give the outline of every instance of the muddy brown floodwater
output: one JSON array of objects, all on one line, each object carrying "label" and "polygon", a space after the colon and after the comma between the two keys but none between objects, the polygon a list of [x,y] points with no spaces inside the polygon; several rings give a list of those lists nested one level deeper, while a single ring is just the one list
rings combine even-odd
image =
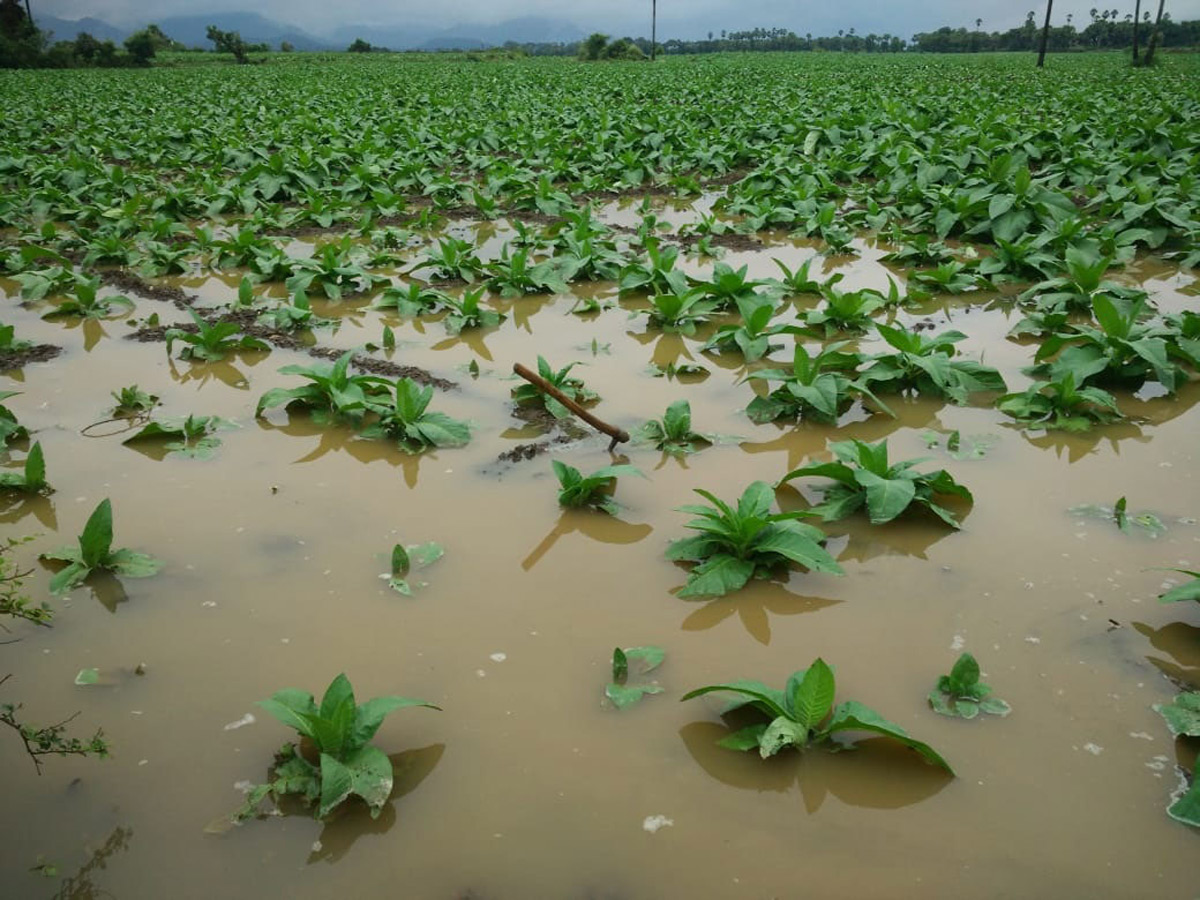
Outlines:
[{"label": "muddy brown floodwater", "polygon": [[[688,897],[1194,897],[1200,880],[1195,833],[1164,814],[1185,757],[1151,706],[1200,681],[1200,619],[1195,608],[1157,603],[1169,566],[1200,568],[1199,383],[1167,396],[1120,397],[1133,420],[1082,436],[1022,434],[991,408],[895,401],[896,419],[849,414],[841,427],[754,425],[741,412],[751,395],[741,359],[701,353],[704,337],[658,334],[604,283],[578,292],[615,303],[593,317],[570,315],[573,296],[495,300],[510,317],[499,329],[448,337],[436,319],[407,320],[367,309],[366,298],[317,307],[342,322],[321,344],[351,349],[395,329],[397,348],[374,354],[459,383],[435,395],[434,408],[475,423],[471,445],[414,457],[280,410],[253,417],[261,393],[298,382],[277,369],[314,360],[299,349],[247,354],[208,366],[168,359],[161,344],[125,340],[137,327],[119,320],[59,325],[10,300],[5,317],[23,338],[65,348],[58,358],[6,373],[0,387],[23,392],[7,403],[43,444],[53,496],[2,508],[5,534],[39,536],[19,552],[35,599],[45,596],[49,574],[35,554],[70,541],[102,497],[114,502],[116,544],[152,552],[167,564],[153,579],[98,582],[57,603],[53,630],[14,626],[3,649],[4,700],[21,699],[31,720],[50,723],[80,709],[79,731],[103,727],[114,751],[109,761],[51,759],[40,779],[12,735],[0,735],[5,831],[0,882],[4,896],[164,897],[665,898]],[[662,556],[688,517],[674,510],[699,486],[731,499],[755,478],[771,481],[845,438],[889,439],[893,459],[929,455],[975,494],[961,533],[920,518],[874,529],[857,520],[826,526],[846,577],[796,573],[708,603],[675,598],[687,574]],[[254,704],[285,686],[319,692],[344,670],[362,698],[398,692],[442,705],[391,715],[374,741],[396,763],[397,790],[377,821],[352,804],[323,824],[296,810],[212,835],[205,826],[240,805],[239,782],[264,780],[274,751],[293,735]],[[542,353],[556,367],[578,359],[602,418],[630,429],[680,398],[691,401],[695,429],[741,437],[680,460],[635,445],[619,451],[649,476],[619,483],[619,518],[559,510],[550,457],[590,470],[613,461],[601,436],[551,445],[550,454],[506,463],[498,455],[543,435],[510,415],[511,365]],[[787,754],[767,762],[715,746],[724,733],[717,700],[677,701],[687,689],[742,677],[778,684],[819,655],[837,668],[839,699],[861,699],[940,750],[958,772],[954,779],[877,739],[850,753]],[[111,405],[109,391],[134,382],[162,397],[164,415],[220,415],[236,421],[214,460],[157,459],[120,444],[121,434],[81,435]],[[994,294],[939,299],[894,319],[954,327],[1019,390],[1033,348],[1004,339],[1018,315]],[[933,715],[924,696],[964,648],[974,653],[1012,716],[966,723]],[[619,713],[602,705],[613,646],[662,645],[661,694]],[[394,542],[445,545],[414,597],[396,595],[382,578]],[[1144,285],[1164,311],[1195,307],[1188,275],[1143,262],[1119,276]],[[1067,511],[1124,497],[1168,526],[1158,538],[1122,534],[1110,523]],[[813,246],[766,234],[766,248],[725,256],[763,278],[814,255]],[[860,243],[861,255],[813,264],[846,274],[842,287],[886,287],[885,248]],[[232,300],[238,281],[197,275],[173,282],[205,305]],[[925,438],[957,431],[989,448],[982,458],[955,459]],[[712,371],[700,382],[651,377],[646,367],[688,361]],[[187,321],[171,303],[138,298],[136,318]],[[42,855],[72,880],[51,883],[28,871]],[[78,688],[75,674],[96,666],[101,683]],[[493,255],[509,230],[499,222],[484,248]],[[677,226],[695,212],[662,211]]]}]

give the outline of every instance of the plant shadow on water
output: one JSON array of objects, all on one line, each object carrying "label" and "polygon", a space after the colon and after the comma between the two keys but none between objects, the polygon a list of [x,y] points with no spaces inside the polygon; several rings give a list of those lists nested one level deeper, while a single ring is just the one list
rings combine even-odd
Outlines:
[{"label": "plant shadow on water", "polygon": [[522,570],[530,571],[562,536],[578,532],[593,540],[610,544],[631,544],[642,540],[653,531],[653,526],[644,523],[640,524],[628,523],[612,516],[588,510],[564,510],[553,528],[521,562]]},{"label": "plant shadow on water", "polygon": [[[182,373],[176,366],[173,359],[168,366],[172,379],[182,385],[195,381],[197,388],[202,388],[211,382],[216,381],[238,390],[248,390],[250,385],[247,376],[229,361],[205,362],[192,362]],[[265,358],[267,354],[259,352],[251,352],[243,355],[248,358],[255,355],[256,359],[244,359],[246,366],[255,366]]]},{"label": "plant shadow on water", "polygon": [[664,370],[671,365],[678,365],[680,359],[695,364],[696,358],[688,348],[688,343],[681,334],[650,330],[643,332],[626,331],[626,334],[642,345],[653,345],[650,364]]},{"label": "plant shadow on water", "polygon": [[513,325],[526,332],[532,334],[532,317],[546,308],[554,299],[554,295],[543,293],[537,294],[527,294],[520,297],[495,299],[490,307],[511,318]]},{"label": "plant shadow on water", "polygon": [[750,635],[761,644],[769,646],[771,638],[770,615],[788,616],[817,611],[842,602],[820,597],[798,595],[788,590],[780,583],[773,581],[752,581],[734,594],[708,601],[685,618],[681,626],[683,631],[696,631],[707,630],[736,615]]},{"label": "plant shadow on water", "polygon": [[74,875],[64,878],[57,892],[52,896],[52,900],[100,900],[100,898],[112,898],[114,895],[93,883],[93,877],[96,872],[106,870],[114,855],[127,850],[133,833],[133,828],[118,826],[106,839],[103,845],[92,852],[87,861]]},{"label": "plant shadow on water", "polygon": [[15,524],[31,514],[46,528],[57,531],[58,527],[55,506],[52,500],[44,496],[10,493],[0,494],[0,523]]},{"label": "plant shadow on water", "polygon": [[913,752],[885,738],[871,738],[855,742],[854,749],[833,753],[821,748],[813,748],[803,753],[786,753],[764,761],[757,753],[733,750],[718,746],[717,742],[730,734],[730,727],[709,721],[697,721],[684,726],[678,731],[688,752],[707,774],[726,785],[743,790],[786,792],[797,782],[807,813],[817,813],[830,793],[849,806],[876,809],[897,809],[929,799],[953,781],[953,776],[941,769],[927,764]]},{"label": "plant shadow on water", "polygon": [[1153,655],[1146,655],[1146,659],[1180,687],[1200,690],[1200,627],[1181,622],[1172,622],[1156,630],[1141,622],[1131,622],[1132,628],[1147,639],[1152,647],[1167,654],[1172,659],[1166,659]]},{"label": "plant shadow on water", "polygon": [[76,318],[63,320],[62,324],[65,330],[72,330],[79,329],[84,339],[83,348],[85,352],[91,352],[103,338],[110,337],[99,320],[92,318]]},{"label": "plant shadow on water", "polygon": [[495,362],[494,357],[484,342],[493,332],[498,331],[498,326],[493,328],[465,329],[456,335],[448,337],[432,345],[431,349],[435,351],[443,351],[453,349],[461,344],[469,348],[476,356],[489,362]]},{"label": "plant shadow on water", "polygon": [[[440,761],[445,749],[445,744],[435,744],[389,755],[394,775],[393,789],[379,817],[372,820],[366,805],[360,802],[345,803],[326,821],[316,844],[306,861],[309,865],[318,862],[335,863],[342,859],[358,839],[366,835],[383,835],[396,823],[397,815],[394,802],[415,790],[429,776]],[[285,815],[312,816],[311,810],[293,797],[280,806]]]},{"label": "plant shadow on water", "polygon": [[411,488],[416,486],[421,463],[424,459],[436,457],[436,453],[406,454],[387,441],[358,438],[349,427],[339,424],[321,425],[307,413],[297,411],[289,413],[287,425],[276,425],[263,418],[256,420],[259,427],[266,431],[277,431],[293,437],[318,437],[318,444],[311,451],[292,461],[292,465],[315,461],[332,452],[344,451],[353,458],[363,463],[370,463],[381,460],[401,469],[407,486]]}]

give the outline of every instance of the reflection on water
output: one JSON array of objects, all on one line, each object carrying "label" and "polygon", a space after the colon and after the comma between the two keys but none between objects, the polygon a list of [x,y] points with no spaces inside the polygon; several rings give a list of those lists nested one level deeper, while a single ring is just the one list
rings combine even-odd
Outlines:
[{"label": "reflection on water", "polygon": [[294,437],[309,438],[314,437],[318,439],[315,447],[307,453],[292,461],[292,465],[312,462],[334,452],[342,452],[363,463],[370,463],[382,460],[392,466],[400,469],[409,488],[415,487],[422,462],[427,459],[436,458],[436,452],[431,451],[419,454],[407,454],[385,440],[370,440],[359,437],[348,426],[332,423],[322,426],[319,422],[326,417],[297,410],[288,412],[287,424],[277,425],[261,417],[255,420],[262,430],[279,432]]},{"label": "reflection on water", "polygon": [[89,859],[74,875],[64,878],[58,890],[53,896],[52,900],[109,900],[115,896],[103,888],[96,885],[93,880],[97,873],[105,870],[114,856],[128,849],[132,834],[132,828],[118,826],[109,836],[103,845],[92,853]]},{"label": "reflection on water", "polygon": [[[238,390],[248,390],[250,386],[247,376],[232,363],[226,360],[211,362],[191,362],[187,369],[181,373],[175,363],[175,358],[169,360],[169,370],[172,378],[180,384],[194,383],[198,390],[213,381],[221,383]],[[247,365],[256,364],[257,360],[251,362],[247,360]],[[259,356],[264,356],[260,351]]]},{"label": "reflection on water", "polygon": [[65,317],[58,320],[64,329],[69,331],[79,329],[84,338],[83,347],[86,352],[91,352],[103,338],[110,337],[99,319],[88,317]]},{"label": "reflection on water", "polygon": [[769,645],[771,638],[770,615],[788,616],[811,612],[835,605],[841,601],[818,597],[797,595],[787,590],[781,583],[770,581],[753,581],[733,595],[710,600],[686,617],[681,627],[685,632],[707,630],[736,615],[748,633],[761,644]]},{"label": "reflection on water", "polygon": [[815,747],[803,752],[787,750],[764,761],[757,752],[730,750],[716,744],[731,733],[731,728],[713,722],[699,721],[684,726],[679,732],[690,755],[710,776],[727,785],[744,790],[786,792],[797,782],[808,814],[817,813],[830,793],[849,806],[874,809],[897,809],[923,801],[935,795],[953,781],[953,776],[942,769],[929,764],[913,751],[883,737],[857,741],[851,751],[833,744],[840,752],[832,753],[826,748]]},{"label": "reflection on water", "polygon": [[562,536],[578,532],[593,540],[610,544],[633,544],[647,537],[654,529],[648,524],[632,524],[606,514],[583,510],[564,510],[555,526],[521,562],[522,570],[531,570]]},{"label": "reflection on water", "polygon": [[[432,772],[439,762],[445,750],[445,744],[434,744],[427,747],[405,751],[388,756],[393,768],[394,780],[393,789],[379,816],[372,819],[368,806],[354,798],[337,808],[325,822],[317,842],[307,858],[309,865],[318,862],[335,863],[343,858],[357,840],[367,835],[383,835],[395,824],[397,816],[395,801],[415,790]],[[288,813],[311,817],[311,809],[301,806],[300,811]]]},{"label": "reflection on water", "polygon": [[0,497],[0,523],[15,524],[31,514],[46,528],[56,532],[58,527],[54,502],[47,496],[8,492],[1,492]]},{"label": "reflection on water", "polygon": [[1167,654],[1170,659],[1148,654],[1145,658],[1174,682],[1182,687],[1200,691],[1200,628],[1183,622],[1174,622],[1157,629],[1141,622],[1131,622],[1132,627],[1149,640],[1151,646]]}]

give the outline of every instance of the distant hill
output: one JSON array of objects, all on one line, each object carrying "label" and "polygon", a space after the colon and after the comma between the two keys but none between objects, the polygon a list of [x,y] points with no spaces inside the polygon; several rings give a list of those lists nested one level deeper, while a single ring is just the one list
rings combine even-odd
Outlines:
[{"label": "distant hill", "polygon": [[330,38],[341,50],[359,37],[374,45],[396,50],[413,49],[427,50],[475,49],[499,46],[510,41],[521,43],[577,42],[587,35],[570,21],[537,17],[524,17],[486,25],[458,25],[439,29],[426,26],[352,25],[340,26],[330,34]]},{"label": "distant hill", "polygon": [[156,22],[166,35],[190,47],[213,48],[206,36],[207,27],[211,24],[224,31],[236,31],[247,43],[265,43],[275,50],[283,40],[291,43],[296,50],[313,50],[346,49],[301,29],[266,18],[256,13],[220,12],[208,14],[177,16],[160,19]]},{"label": "distant hill", "polygon": [[132,32],[111,25],[101,20],[89,17],[77,20],[63,19],[49,15],[36,14],[34,22],[41,30],[51,32],[53,41],[73,41],[79,33],[85,32],[100,40],[111,40],[119,44]]}]

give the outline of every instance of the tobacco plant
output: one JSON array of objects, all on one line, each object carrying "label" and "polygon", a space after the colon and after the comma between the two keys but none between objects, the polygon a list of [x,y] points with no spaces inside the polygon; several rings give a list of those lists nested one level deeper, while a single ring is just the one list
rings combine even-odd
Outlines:
[{"label": "tobacco plant", "polygon": [[45,463],[43,451],[40,442],[35,442],[27,454],[22,471],[0,471],[0,489],[16,490],[26,493],[46,493],[52,490],[45,477]]},{"label": "tobacco plant", "polygon": [[470,426],[465,422],[454,419],[444,413],[427,411],[435,389],[431,386],[422,387],[408,378],[398,378],[386,403],[368,397],[367,408],[378,416],[378,421],[362,429],[362,435],[367,438],[386,437],[395,440],[403,451],[414,454],[436,447],[458,447],[466,445],[470,439]]},{"label": "tobacco plant", "polygon": [[136,416],[146,413],[159,403],[159,397],[139,389],[141,388],[135,384],[110,393],[115,402],[110,412],[117,416]]},{"label": "tobacco plant", "polygon": [[801,315],[808,332],[818,337],[829,337],[839,333],[866,332],[874,324],[872,316],[889,304],[886,297],[871,289],[848,292],[842,292],[832,288],[822,288],[821,293],[825,300],[824,305],[807,311]]},{"label": "tobacco plant", "polygon": [[194,459],[211,459],[223,441],[214,434],[219,431],[235,428],[235,423],[217,416],[198,416],[190,415],[184,417],[163,419],[150,421],[134,434],[121,442],[125,445],[150,441],[159,442],[162,449],[175,456]]},{"label": "tobacco plant", "polygon": [[1034,382],[1023,392],[1004,395],[996,400],[996,409],[1014,418],[1027,427],[1078,432],[1090,430],[1093,425],[1109,423],[1123,418],[1116,400],[1111,394],[1099,388],[1086,386],[1076,388],[1074,373],[1068,371],[1056,382]]},{"label": "tobacco plant", "polygon": [[830,448],[835,458],[834,462],[810,464],[790,471],[779,481],[781,485],[798,478],[819,476],[833,479],[834,484],[818,488],[823,494],[822,502],[808,511],[828,522],[839,520],[865,507],[873,525],[892,521],[912,506],[924,507],[955,529],[962,527],[954,514],[934,501],[937,496],[951,496],[973,503],[972,494],[943,469],[925,473],[914,472],[913,467],[925,460],[913,459],[889,465],[887,440],[872,444],[857,440],[830,443]]},{"label": "tobacco plant", "polygon": [[653,444],[658,449],[666,453],[677,455],[684,455],[695,452],[700,449],[697,445],[710,445],[713,437],[692,431],[690,403],[684,399],[670,403],[661,419],[647,421],[639,430],[636,436],[638,440]]},{"label": "tobacco plant", "polygon": [[811,571],[843,574],[842,569],[821,545],[826,536],[818,528],[796,521],[807,514],[803,512],[770,513],[775,493],[766,482],[757,481],[746,487],[735,508],[702,489],[694,490],[712,505],[690,504],[677,509],[698,516],[684,526],[700,533],[693,536],[673,541],[665,552],[668,560],[699,563],[691,571],[679,597],[721,596],[744,587],[752,578],[765,579],[787,565],[797,564]]},{"label": "tobacco plant", "polygon": [[656,683],[635,682],[630,684],[631,669],[634,676],[644,676],[659,667],[665,659],[665,651],[659,646],[639,646],[626,648],[614,648],[612,660],[612,681],[605,687],[605,696],[618,711],[638,703],[644,696],[661,693],[664,689]]},{"label": "tobacco plant", "polygon": [[[582,379],[573,377],[569,373],[578,363],[573,361],[556,372],[540,354],[537,360],[537,373],[545,380],[576,403],[585,404],[599,399],[597,394],[586,387]],[[573,414],[557,400],[541,391],[534,385],[524,382],[512,389],[512,397],[520,405],[542,405],[555,419],[567,419]]]},{"label": "tobacco plant", "polygon": [[177,328],[170,328],[165,333],[167,353],[170,357],[175,341],[182,341],[185,345],[180,353],[180,358],[210,362],[223,360],[229,354],[245,350],[269,350],[270,346],[263,341],[248,335],[239,335],[239,326],[231,322],[207,322],[190,308],[188,312],[198,330],[193,332]]},{"label": "tobacco plant", "polygon": [[685,291],[681,293],[656,293],[649,298],[650,306],[645,309],[635,310],[633,315],[645,315],[650,323],[664,332],[691,335],[695,333],[697,325],[709,320],[716,307],[716,301],[707,298],[698,291]]},{"label": "tobacco plant", "polygon": [[265,410],[280,406],[288,407],[295,404],[314,410],[353,420],[360,420],[367,410],[368,399],[383,395],[391,385],[386,379],[377,376],[349,374],[348,369],[354,354],[352,350],[344,353],[334,363],[317,364],[310,367],[294,365],[284,367],[279,370],[282,374],[294,374],[306,378],[311,383],[292,388],[273,388],[264,393],[257,404],[255,415],[260,417]]},{"label": "tobacco plant", "polygon": [[258,705],[312,744],[314,760],[309,756],[304,746],[289,741],[276,756],[272,779],[266,784],[253,786],[247,793],[246,802],[232,816],[235,823],[255,816],[262,801],[270,795],[277,800],[286,795],[298,795],[306,804],[316,807],[316,816],[322,820],[352,795],[360,797],[368,806],[373,819],[379,816],[392,791],[394,776],[391,762],[383,751],[369,743],[389,713],[402,708],[417,706],[441,710],[427,701],[396,696],[377,697],[361,704],[356,703],[351,683],[344,674],[339,674],[327,688],[319,707],[311,693],[292,688],[280,691]]},{"label": "tobacco plant", "polygon": [[134,308],[135,304],[125,296],[98,297],[98,292],[101,286],[100,278],[79,278],[75,284],[75,293],[59,303],[51,310],[43,315],[44,319],[63,317],[79,317],[87,319],[100,319],[109,318]]},{"label": "tobacco plant", "polygon": [[826,346],[815,356],[810,356],[802,345],[796,344],[791,369],[761,369],[747,374],[747,380],[777,381],[782,383],[765,397],[757,396],[746,407],[747,416],[757,424],[783,419],[809,419],[832,424],[858,400],[868,397],[880,410],[893,415],[886,405],[874,395],[865,379],[856,377],[856,369],[861,359],[860,354],[843,352],[849,342],[836,342]]},{"label": "tobacco plant", "polygon": [[898,352],[873,355],[860,376],[860,380],[879,390],[902,391],[909,389],[944,397],[958,404],[965,404],[972,393],[984,391],[1004,391],[1007,387],[998,371],[973,360],[958,358],[954,344],[966,338],[966,334],[951,330],[928,338],[917,332],[876,323],[875,327],[880,336]]},{"label": "tobacco plant", "polygon": [[1011,713],[1011,707],[1007,702],[991,696],[992,688],[980,681],[980,669],[978,663],[970,653],[963,652],[949,674],[940,676],[934,689],[928,694],[928,702],[934,711],[944,716],[972,719],[978,716],[980,712],[1003,717]]},{"label": "tobacco plant", "polygon": [[42,559],[65,562],[67,566],[59,571],[50,582],[51,593],[58,595],[64,594],[83,583],[93,571],[102,570],[133,578],[147,577],[157,573],[162,566],[162,562],[146,554],[126,549],[112,549],[112,510],[110,500],[106,498],[95,509],[87,521],[77,544],[41,554]]},{"label": "tobacco plant", "polygon": [[719,742],[720,746],[736,750],[757,750],[764,760],[787,748],[803,751],[811,747],[832,743],[833,736],[844,731],[865,731],[887,737],[915,751],[928,762],[955,774],[948,762],[929,745],[909,736],[906,730],[858,701],[845,701],[834,707],[836,684],[833,670],[819,657],[807,668],[791,674],[782,692],[757,681],[745,680],[705,686],[686,693],[680,700],[684,701],[715,692],[735,693],[739,697],[724,709],[723,714],[747,707],[767,720],[740,729]]},{"label": "tobacco plant", "polygon": [[413,317],[436,312],[448,305],[449,296],[436,288],[431,288],[414,281],[402,287],[388,287],[372,304],[372,309],[395,309],[398,315],[406,317]]},{"label": "tobacco plant", "polygon": [[463,330],[495,327],[505,320],[506,315],[482,306],[481,302],[485,292],[484,287],[474,291],[470,290],[465,291],[460,299],[447,295],[442,302],[450,310],[442,321],[448,335],[459,335]]},{"label": "tobacco plant", "polygon": [[634,466],[625,464],[605,466],[586,476],[577,469],[558,460],[552,460],[552,467],[560,486],[558,497],[559,505],[568,508],[593,508],[615,516],[621,508],[611,496],[618,477],[634,475],[645,478],[644,474]]}]

